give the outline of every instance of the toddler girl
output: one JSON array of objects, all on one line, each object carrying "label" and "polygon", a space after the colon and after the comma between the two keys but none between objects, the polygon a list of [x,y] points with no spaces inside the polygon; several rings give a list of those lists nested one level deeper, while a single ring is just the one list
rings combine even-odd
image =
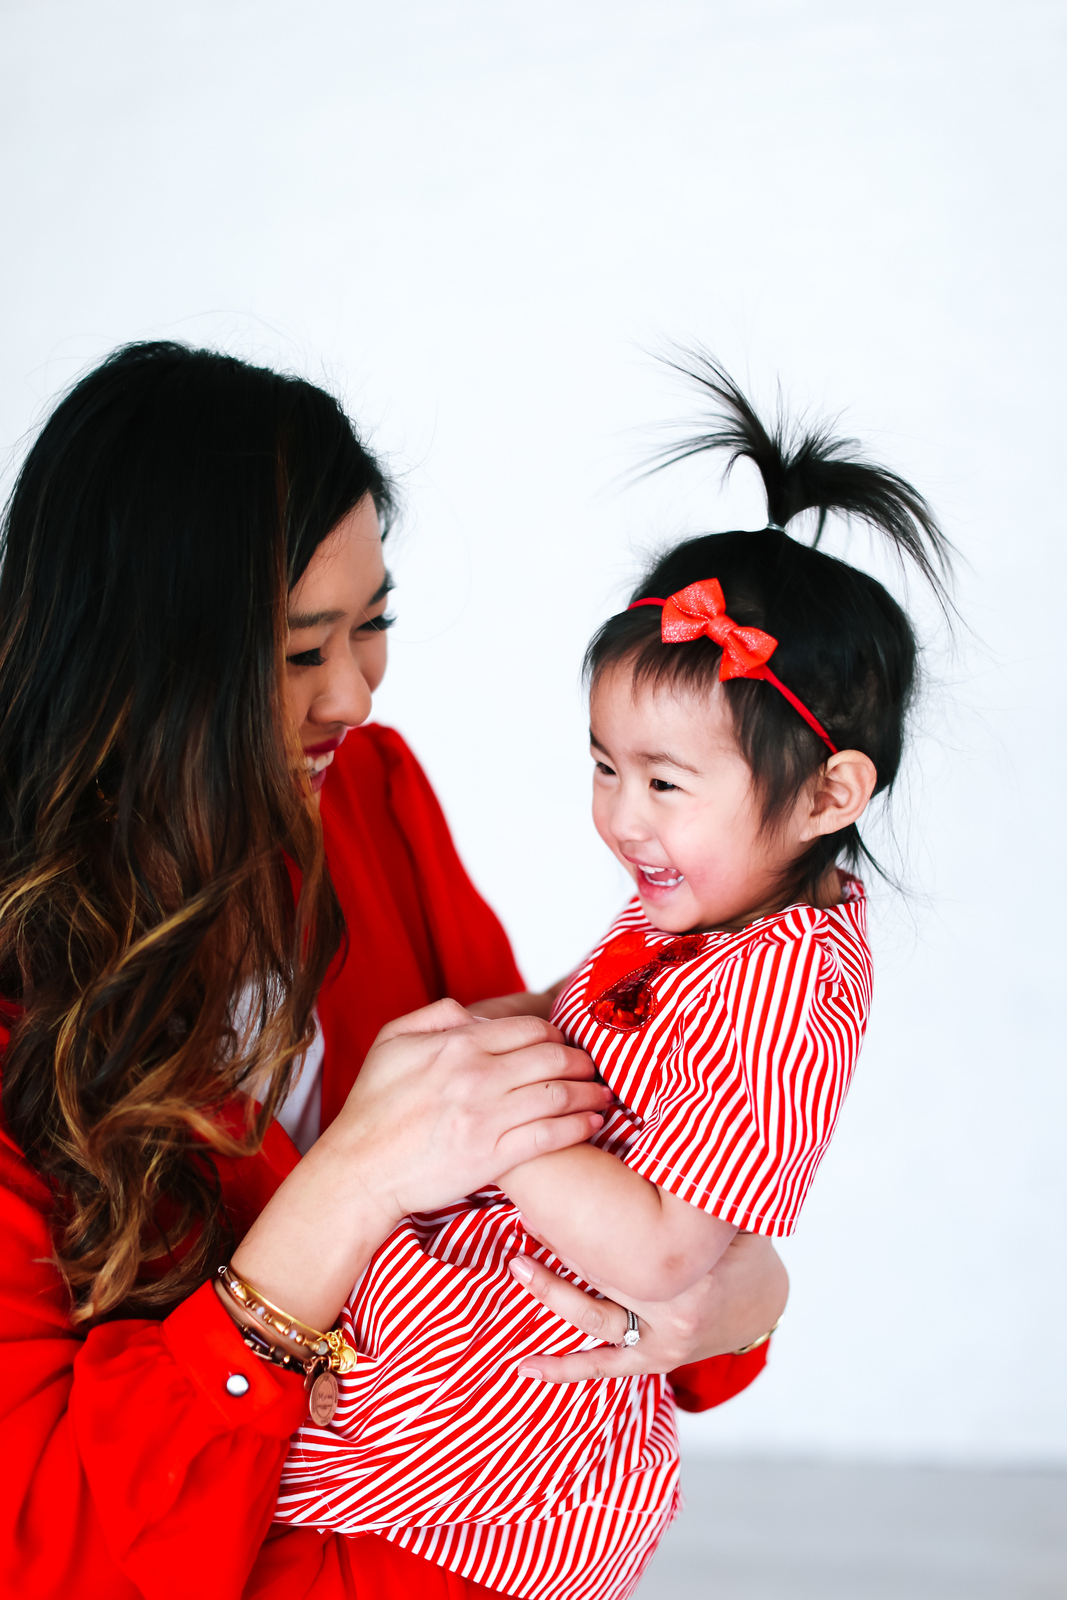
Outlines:
[{"label": "toddler girl", "polygon": [[[772,438],[723,371],[707,360],[696,373],[720,409],[720,426],[677,453],[723,448],[758,465],[771,516],[765,529],[689,539],[653,566],[628,608],[604,624],[588,649],[595,825],[635,882],[636,897],[559,994],[551,1014],[569,1042],[588,1050],[617,1102],[589,1144],[536,1159],[447,1210],[411,1217],[380,1249],[349,1301],[342,1327],[360,1355],[329,1427],[305,1426],[295,1438],[278,1497],[278,1519],[382,1535],[458,1574],[524,1600],[624,1600],[676,1510],[678,1459],[671,1394],[665,1377],[645,1376],[556,1386],[542,1382],[536,1358],[585,1348],[590,1342],[523,1292],[523,1258],[530,1255],[638,1301],[671,1299],[711,1270],[739,1228],[778,1237],[792,1232],[846,1092],[869,1013],[871,978],[863,886],[847,871],[865,852],[856,826],[871,797],[895,779],[916,671],[916,640],[903,610],[874,579],[784,532],[798,512],[840,510],[878,527],[937,587],[947,548],[922,498],[899,477],[849,456],[847,444],[817,432],[790,449],[780,429]],[[633,1312],[628,1342],[641,1335]]]}]

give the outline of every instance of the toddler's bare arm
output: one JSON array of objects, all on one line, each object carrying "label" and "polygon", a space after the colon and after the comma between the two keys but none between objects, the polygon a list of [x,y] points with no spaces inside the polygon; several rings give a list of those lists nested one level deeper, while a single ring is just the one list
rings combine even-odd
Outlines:
[{"label": "toddler's bare arm", "polygon": [[639,1177],[614,1155],[587,1144],[541,1156],[506,1173],[498,1183],[519,1208],[533,1232],[566,1261],[575,1265],[590,1282],[608,1282],[627,1295],[647,1301],[666,1301],[678,1296],[705,1275],[726,1250],[738,1229]]},{"label": "toddler's bare arm", "polygon": [[489,1019],[519,1015],[531,1015],[549,1020],[557,996],[569,981],[569,975],[561,979],[544,991],[538,992],[523,992],[490,998],[473,1003],[466,1008],[475,1015]]}]

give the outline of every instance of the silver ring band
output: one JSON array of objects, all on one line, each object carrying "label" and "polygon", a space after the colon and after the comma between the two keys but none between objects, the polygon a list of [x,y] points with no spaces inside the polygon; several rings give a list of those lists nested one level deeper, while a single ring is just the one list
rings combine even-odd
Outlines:
[{"label": "silver ring band", "polygon": [[627,1309],[627,1326],[622,1339],[619,1341],[620,1347],[634,1347],[640,1342],[641,1336],[638,1317],[634,1311]]}]

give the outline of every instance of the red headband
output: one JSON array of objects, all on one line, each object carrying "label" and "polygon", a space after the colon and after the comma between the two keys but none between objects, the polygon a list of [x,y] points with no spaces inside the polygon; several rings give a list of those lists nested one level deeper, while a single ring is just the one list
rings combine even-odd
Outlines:
[{"label": "red headband", "polygon": [[705,635],[722,647],[719,676],[722,681],[738,678],[764,679],[779,691],[835,755],[837,747],[811,712],[777,677],[766,664],[778,645],[778,640],[759,629],[737,625],[726,613],[723,592],[718,579],[697,581],[666,599],[645,598],[633,602],[627,609],[649,606],[662,606],[661,637],[664,643],[689,642]]}]

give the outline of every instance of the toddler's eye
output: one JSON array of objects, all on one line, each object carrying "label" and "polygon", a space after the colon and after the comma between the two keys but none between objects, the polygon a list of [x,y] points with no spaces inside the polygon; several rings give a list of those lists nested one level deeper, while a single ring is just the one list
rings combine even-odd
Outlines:
[{"label": "toddler's eye", "polygon": [[615,771],[605,763],[598,761],[595,764],[595,770],[600,773],[607,776],[616,776]]},{"label": "toddler's eye", "polygon": [[658,779],[651,779],[650,786],[655,792],[663,792],[675,790],[677,786],[664,780]]},{"label": "toddler's eye", "polygon": [[298,667],[317,667],[326,664],[319,648],[317,647],[310,650],[287,656],[287,664]]}]

